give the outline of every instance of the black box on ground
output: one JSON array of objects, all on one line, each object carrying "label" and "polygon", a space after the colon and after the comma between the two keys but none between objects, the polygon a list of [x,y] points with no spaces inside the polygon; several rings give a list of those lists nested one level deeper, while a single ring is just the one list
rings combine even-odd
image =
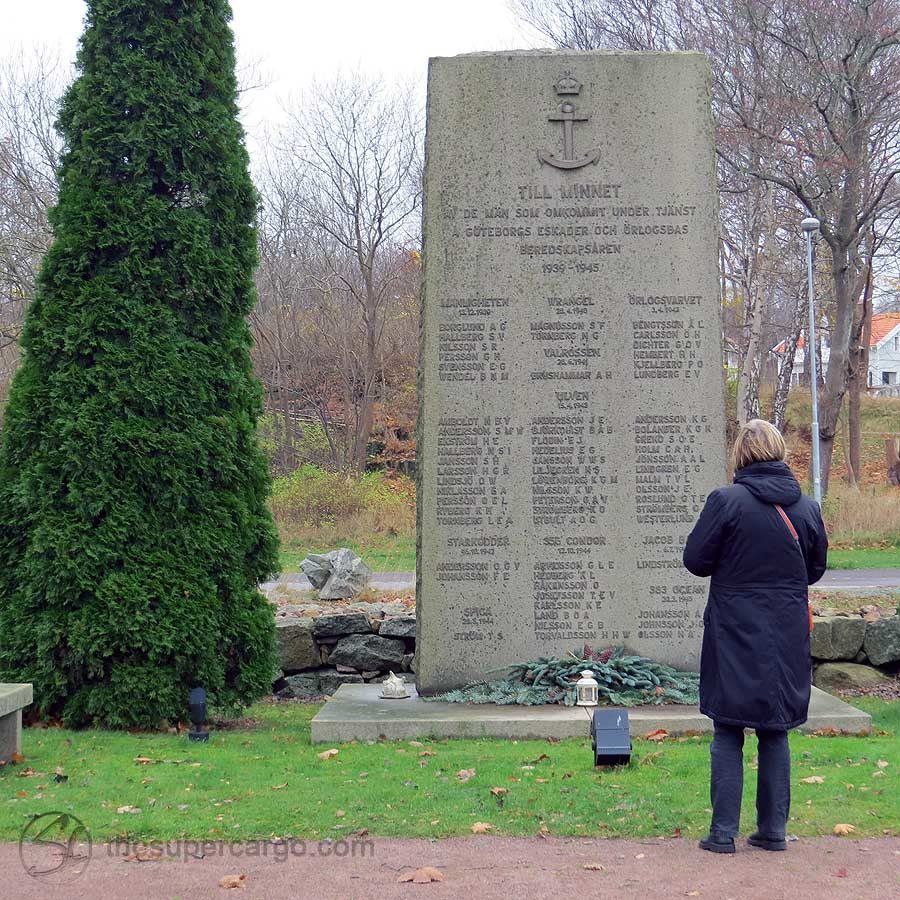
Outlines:
[{"label": "black box on ground", "polygon": [[606,766],[625,765],[629,763],[632,747],[630,735],[628,713],[626,709],[618,708],[595,709],[592,719],[590,732],[595,761],[595,766]]}]

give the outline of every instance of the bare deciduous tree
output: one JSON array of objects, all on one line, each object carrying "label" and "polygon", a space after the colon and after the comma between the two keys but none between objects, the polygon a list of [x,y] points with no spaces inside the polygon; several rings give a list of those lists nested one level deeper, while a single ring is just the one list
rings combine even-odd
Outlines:
[{"label": "bare deciduous tree", "polygon": [[[286,129],[272,142],[273,151],[261,180],[263,199],[261,292],[264,296],[256,317],[257,330],[269,347],[271,374],[282,402],[286,429],[291,428],[288,406],[293,399],[313,411],[327,435],[333,463],[363,471],[379,398],[385,394],[385,350],[398,327],[409,326],[408,303],[418,293],[418,265],[413,255],[418,245],[418,211],[420,206],[421,134],[410,93],[391,94],[380,83],[354,78],[316,87],[307,102],[290,113]],[[415,351],[414,339],[405,343],[406,352]]]}]

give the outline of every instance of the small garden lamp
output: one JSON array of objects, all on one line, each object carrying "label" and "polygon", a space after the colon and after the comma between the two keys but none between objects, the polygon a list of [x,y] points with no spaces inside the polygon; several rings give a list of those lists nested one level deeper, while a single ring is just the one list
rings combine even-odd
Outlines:
[{"label": "small garden lamp", "polygon": [[596,706],[598,703],[599,688],[598,683],[590,670],[585,670],[581,672],[581,677],[576,683],[576,705],[581,706]]},{"label": "small garden lamp", "polygon": [[205,688],[201,687],[195,687],[190,690],[189,697],[189,711],[192,727],[188,736],[190,741],[205,742],[209,741],[209,732],[205,728],[207,721],[207,700]]}]

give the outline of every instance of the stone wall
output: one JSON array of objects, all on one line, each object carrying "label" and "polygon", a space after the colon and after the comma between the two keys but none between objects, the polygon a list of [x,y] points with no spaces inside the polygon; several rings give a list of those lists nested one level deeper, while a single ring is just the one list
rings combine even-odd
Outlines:
[{"label": "stone wall", "polygon": [[868,619],[858,613],[826,616],[815,616],[811,642],[814,670],[813,681],[816,686],[830,692],[875,686],[888,680],[890,672],[895,671],[900,660],[900,617],[892,615]]},{"label": "stone wall", "polygon": [[403,602],[368,603],[348,604],[335,611],[324,611],[315,603],[280,608],[276,616],[276,637],[280,669],[273,687],[275,694],[282,698],[310,699],[333,694],[341,684],[380,681],[391,671],[399,674],[412,672],[416,623],[415,617]]},{"label": "stone wall", "polygon": [[[280,607],[276,615],[276,636],[281,670],[272,687],[280,698],[312,699],[332,694],[343,683],[381,682],[390,670],[409,680],[413,680],[416,627],[415,611],[403,601],[351,603],[334,610],[312,602]],[[811,645],[815,685],[830,692],[874,686],[887,681],[900,665],[900,617],[882,610],[867,619],[861,614],[847,614],[815,616]]]}]

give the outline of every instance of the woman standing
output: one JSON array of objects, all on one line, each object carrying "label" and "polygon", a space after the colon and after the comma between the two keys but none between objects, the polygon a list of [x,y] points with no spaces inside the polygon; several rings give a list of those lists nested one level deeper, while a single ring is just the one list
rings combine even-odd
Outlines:
[{"label": "woman standing", "polygon": [[769,423],[755,418],[741,427],[733,449],[734,485],[713,490],[685,545],[683,563],[694,576],[712,576],[704,623],[700,678],[700,710],[714,721],[715,730],[711,748],[711,781],[712,821],[709,834],[699,847],[718,853],[734,853],[742,800],[744,728],[755,728],[758,738],[757,831],[748,838],[748,844],[770,850],[786,850],[786,830],[790,800],[790,759],[787,732],[807,720],[811,678],[808,587],[822,577],[826,567],[827,537],[818,505],[802,494],[799,484],[784,459],[787,451],[781,433]]}]

